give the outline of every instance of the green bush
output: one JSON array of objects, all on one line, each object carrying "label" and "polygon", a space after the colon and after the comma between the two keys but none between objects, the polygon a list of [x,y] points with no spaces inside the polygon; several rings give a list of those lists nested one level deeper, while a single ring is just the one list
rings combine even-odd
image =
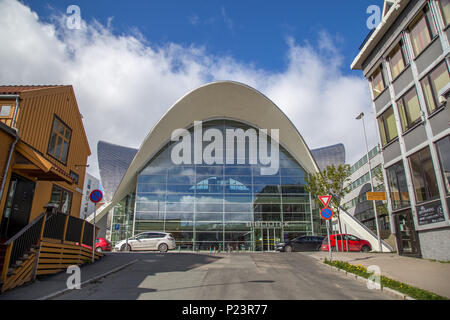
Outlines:
[{"label": "green bush", "polygon": [[[411,297],[415,299],[422,300],[449,300],[446,298],[438,295],[428,291],[408,285],[404,283],[383,276],[380,277],[381,286],[393,289]],[[331,261],[325,258],[324,263],[338,268],[365,278],[368,278],[374,274],[367,271],[367,267],[360,265],[353,265],[346,262],[340,261]]]}]

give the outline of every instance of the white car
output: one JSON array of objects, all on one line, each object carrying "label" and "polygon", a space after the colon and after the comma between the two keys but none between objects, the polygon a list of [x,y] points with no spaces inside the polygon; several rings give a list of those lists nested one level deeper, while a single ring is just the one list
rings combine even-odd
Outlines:
[{"label": "white car", "polygon": [[128,239],[128,245],[126,240],[119,241],[114,247],[115,251],[126,251],[149,250],[157,250],[161,252],[166,252],[176,248],[175,240],[170,233],[160,232],[144,232],[137,235]]}]

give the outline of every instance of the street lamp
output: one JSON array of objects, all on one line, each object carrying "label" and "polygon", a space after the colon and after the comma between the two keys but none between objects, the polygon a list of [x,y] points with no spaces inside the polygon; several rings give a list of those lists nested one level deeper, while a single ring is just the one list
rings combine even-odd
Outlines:
[{"label": "street lamp", "polygon": [[[370,159],[367,141],[366,134],[366,132],[364,120],[364,113],[362,112],[355,118],[358,120],[362,119],[364,136],[366,148],[368,162],[369,168],[369,173],[371,188],[371,192],[373,192],[373,183],[372,176]],[[379,252],[382,252],[382,248],[381,241],[379,225],[378,218],[377,210],[375,200],[373,200],[373,204],[375,217],[376,228],[378,240],[379,248]]]}]

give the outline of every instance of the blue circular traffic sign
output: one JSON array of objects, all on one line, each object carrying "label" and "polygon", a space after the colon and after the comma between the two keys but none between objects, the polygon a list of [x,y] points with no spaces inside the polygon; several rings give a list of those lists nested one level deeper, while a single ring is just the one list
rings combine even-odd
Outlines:
[{"label": "blue circular traffic sign", "polygon": [[94,189],[90,194],[90,200],[95,203],[97,203],[101,201],[103,197],[103,194],[101,190],[97,189]]},{"label": "blue circular traffic sign", "polygon": [[324,207],[321,211],[321,215],[322,219],[328,220],[332,218],[333,214],[333,211],[328,207]]}]

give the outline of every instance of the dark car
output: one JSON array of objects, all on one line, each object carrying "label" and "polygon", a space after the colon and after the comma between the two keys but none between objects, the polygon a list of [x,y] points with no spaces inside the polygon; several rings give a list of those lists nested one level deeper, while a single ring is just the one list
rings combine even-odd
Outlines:
[{"label": "dark car", "polygon": [[306,251],[319,251],[321,248],[322,242],[324,238],[323,236],[303,236],[293,239],[289,240],[283,243],[277,244],[276,250],[285,252]]}]

